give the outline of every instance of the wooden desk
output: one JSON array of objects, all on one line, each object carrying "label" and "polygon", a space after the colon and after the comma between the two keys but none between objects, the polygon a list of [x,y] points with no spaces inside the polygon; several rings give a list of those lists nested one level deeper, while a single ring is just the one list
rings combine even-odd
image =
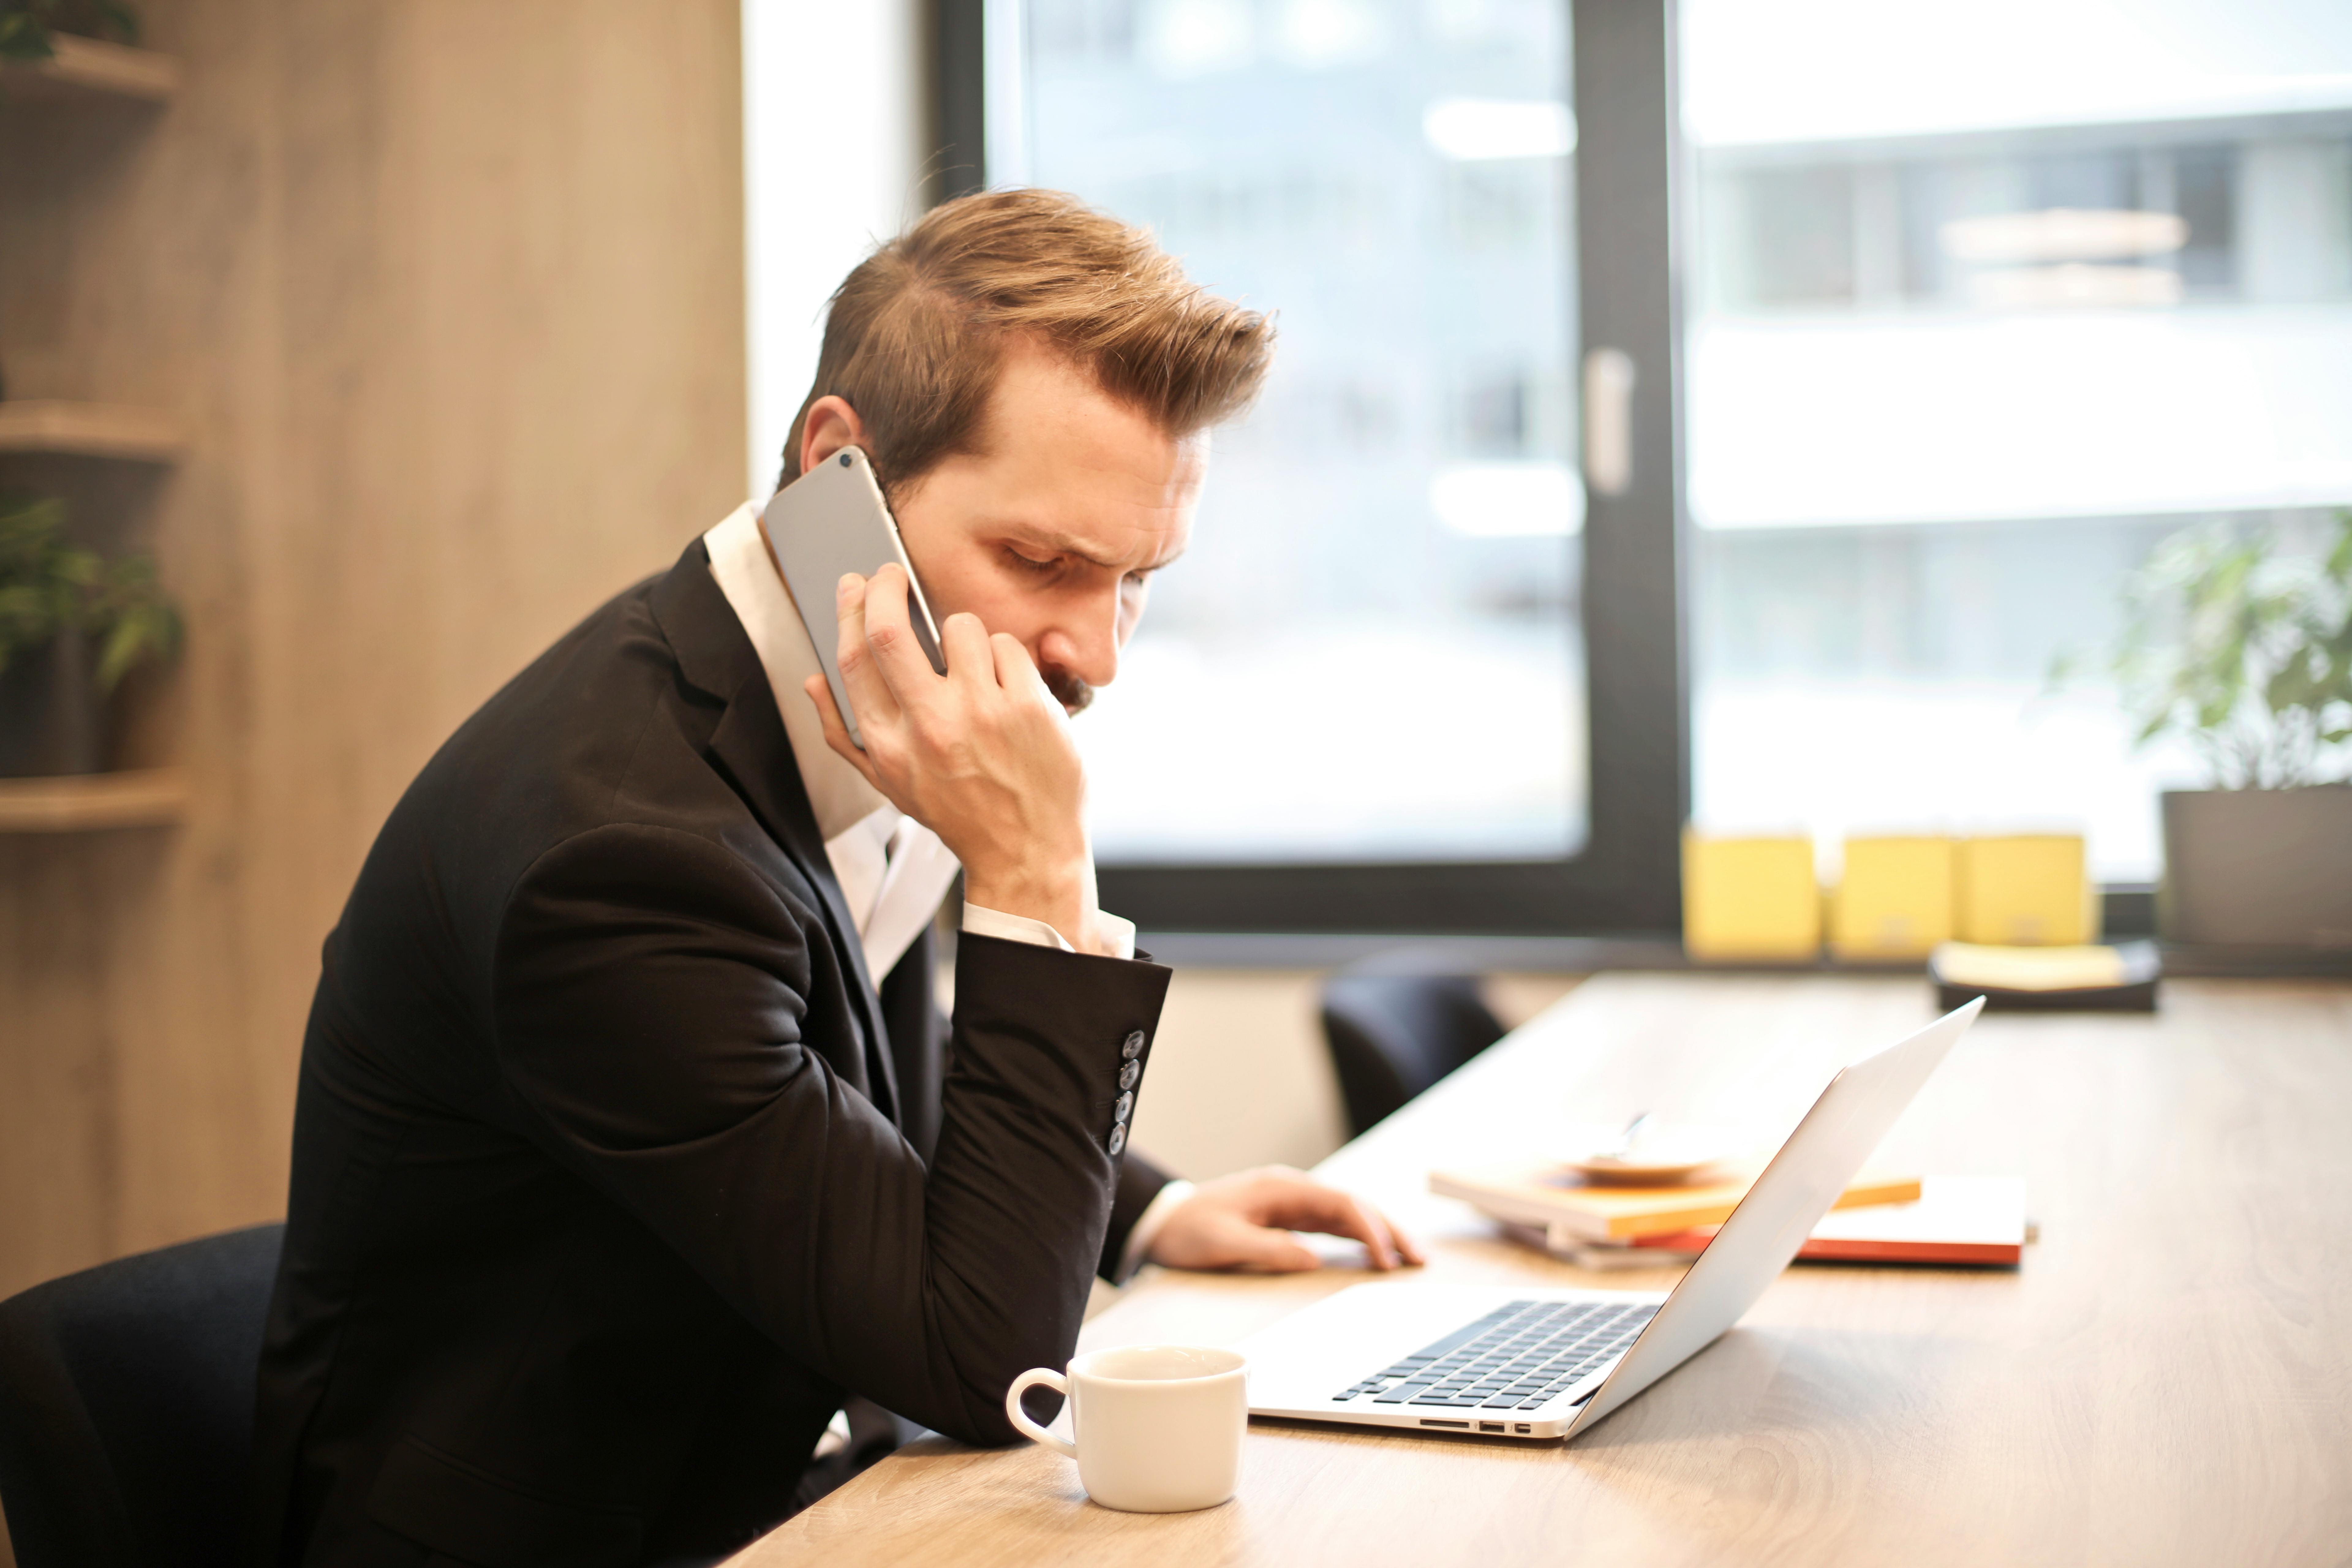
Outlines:
[{"label": "wooden desk", "polygon": [[[1197,1515],[1126,1516],[1085,1502],[1072,1463],[1034,1447],[982,1452],[929,1439],[885,1462],[738,1557],[740,1565],[1249,1563],[2340,1563],[2352,1554],[2352,986],[2322,983],[2170,983],[2158,1016],[1988,1016],[1959,1046],[1881,1151],[1885,1163],[1935,1173],[2023,1173],[2041,1236],[2016,1273],[1803,1266],[1788,1270],[1732,1332],[1572,1445],[1546,1447],[1253,1424],[1238,1499]],[[1789,1125],[1841,1058],[1891,1042],[1931,1015],[1919,980],[1624,976],[1597,978],[1319,1169],[1374,1197],[1433,1244],[1429,1277],[1626,1287],[1670,1284],[1672,1271],[1592,1276],[1501,1242],[1470,1210],[1424,1193],[1430,1166],[1543,1149],[1563,1121],[1659,1115]],[[1255,1280],[1153,1271],[1087,1327],[1082,1344],[1233,1339],[1364,1274],[1336,1269]]]}]

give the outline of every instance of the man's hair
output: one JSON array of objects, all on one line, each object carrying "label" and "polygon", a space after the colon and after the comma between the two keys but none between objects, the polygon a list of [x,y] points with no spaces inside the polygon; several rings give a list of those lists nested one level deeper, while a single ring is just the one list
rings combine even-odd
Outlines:
[{"label": "man's hair", "polygon": [[1067,359],[1115,400],[1142,414],[1171,437],[1186,437],[1243,411],[1258,394],[1270,360],[1274,329],[1268,318],[1202,290],[1144,233],[1057,191],[1018,189],[972,195],[940,205],[853,269],[832,297],[815,379],[790,430],[781,484],[796,479],[809,405],[828,394],[844,397],[865,425],[877,477],[894,493],[919,480],[949,456],[979,451],[984,417],[1008,342],[1027,340]]}]

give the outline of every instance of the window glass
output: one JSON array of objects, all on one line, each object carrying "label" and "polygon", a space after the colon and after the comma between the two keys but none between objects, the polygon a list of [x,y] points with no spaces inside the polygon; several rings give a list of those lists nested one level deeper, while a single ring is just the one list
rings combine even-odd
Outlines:
[{"label": "window glass", "polygon": [[1845,829],[2074,824],[2088,830],[2094,872],[2110,880],[2148,880],[2158,872],[2157,787],[2202,782],[2184,752],[2137,752],[2112,690],[2050,681],[2053,661],[2116,632],[2122,580],[2162,538],[2200,522],[2322,540],[2333,507],[2352,498],[2352,8],[2336,1],[1979,0],[1966,5],[1886,5],[1854,0],[1685,0],[1683,94],[1696,179],[1686,364],[1695,668],[1695,810],[1702,824]]},{"label": "window glass", "polygon": [[1118,679],[1076,726],[1090,767],[1097,855],[1123,863],[1468,860],[1561,858],[1582,842],[1586,795],[1578,579],[1581,494],[1572,464],[1574,334],[1567,7],[1558,0],[1002,0],[990,36],[1020,50],[1020,122],[1009,132],[991,110],[991,179],[1065,188],[1154,232],[1202,285],[1279,316],[1277,363],[1258,411],[1217,436],[1210,486],[1190,555],[1161,577]]}]

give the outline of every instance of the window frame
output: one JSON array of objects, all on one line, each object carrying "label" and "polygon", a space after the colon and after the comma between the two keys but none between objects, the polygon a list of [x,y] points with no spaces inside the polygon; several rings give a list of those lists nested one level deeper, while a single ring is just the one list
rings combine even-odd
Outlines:
[{"label": "window frame", "polygon": [[[1588,729],[1588,831],[1584,847],[1569,858],[1510,862],[1101,865],[1100,899],[1148,931],[1525,934],[1679,930],[1680,842],[1690,798],[1689,671],[1685,608],[1686,515],[1679,403],[1681,300],[1677,208],[1684,171],[1675,79],[1678,34],[1675,0],[1571,0],[1580,338],[1586,353],[1612,347],[1633,359],[1631,479],[1619,495],[1589,485],[1580,575]],[[991,46],[1018,38],[1003,8],[1022,0],[930,0],[930,60],[936,201],[986,188]],[[1464,737],[1465,757],[1475,757],[1475,737]]]}]

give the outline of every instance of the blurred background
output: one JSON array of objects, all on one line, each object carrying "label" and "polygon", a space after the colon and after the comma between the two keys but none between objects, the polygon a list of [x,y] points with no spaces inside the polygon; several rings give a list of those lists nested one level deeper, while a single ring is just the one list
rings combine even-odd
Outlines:
[{"label": "blurred background", "polygon": [[[772,481],[834,285],[870,246],[942,197],[995,184],[1058,185],[1153,230],[1203,284],[1278,314],[1283,347],[1263,406],[1223,433],[1195,550],[1160,586],[1118,683],[1083,721],[1106,896],[1180,972],[1137,1141],[1191,1175],[1325,1155],[1349,1129],[1316,1017],[1323,976],[1367,959],[1475,972],[1502,1024],[1523,1019],[1598,965],[1684,963],[1685,838],[1799,845],[1794,900],[1817,923],[1752,958],[1921,963],[1919,942],[1830,943],[1817,922],[1852,838],[2069,842],[2084,938],[2152,935],[2168,868],[2164,793],[2343,778],[2338,508],[2352,502],[2352,9],[2323,0],[1983,0],[1969,6],[1828,0],[142,0],[135,7],[0,1],[0,1289],[281,1211],[294,1068],[320,946],[382,817],[443,736],[551,638]],[[2352,942],[2327,915],[2280,939],[2222,923],[2176,952],[2336,965]],[[2302,771],[2249,781],[2218,762],[2232,724],[2305,722]],[[2352,841],[2305,825],[2306,860]]]}]

